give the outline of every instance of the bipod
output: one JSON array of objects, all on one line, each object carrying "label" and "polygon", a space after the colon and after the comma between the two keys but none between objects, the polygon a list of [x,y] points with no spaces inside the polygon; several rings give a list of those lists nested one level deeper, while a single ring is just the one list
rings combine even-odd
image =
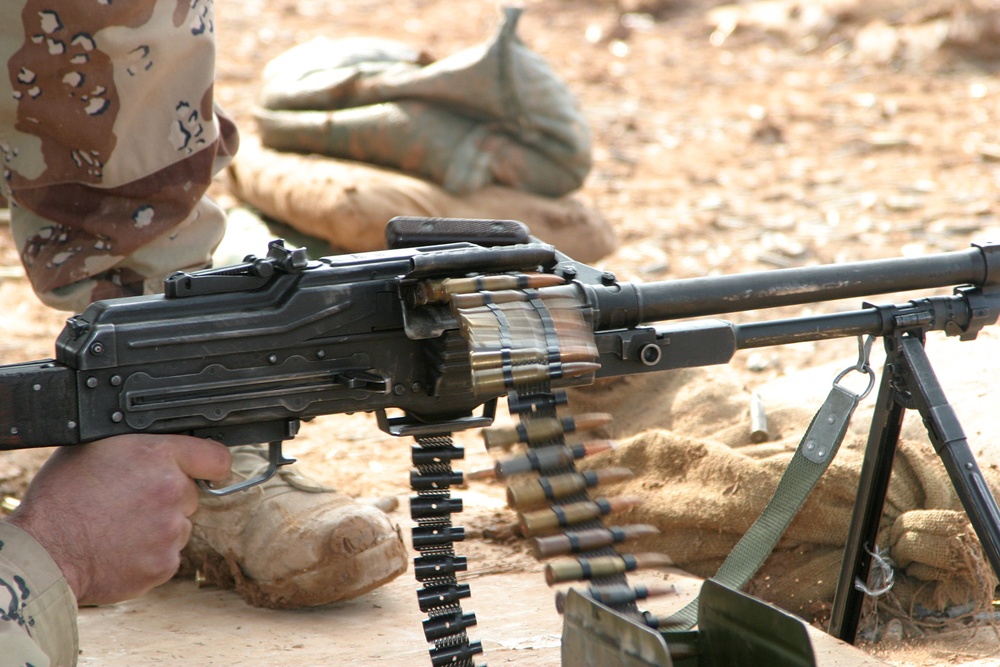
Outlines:
[{"label": "bipod", "polygon": [[887,358],[879,389],[859,480],[859,487],[834,600],[829,633],[849,643],[855,642],[878,530],[897,446],[906,409],[914,409],[920,414],[931,442],[943,462],[952,483],[995,573],[1000,577],[1000,508],[986,484],[954,409],[948,402],[926,354],[923,328],[890,334],[884,337]]}]

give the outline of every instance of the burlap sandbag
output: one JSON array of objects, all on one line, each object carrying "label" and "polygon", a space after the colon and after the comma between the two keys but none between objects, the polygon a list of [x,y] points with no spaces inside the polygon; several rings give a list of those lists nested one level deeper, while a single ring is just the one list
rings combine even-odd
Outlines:
[{"label": "burlap sandbag", "polygon": [[259,100],[258,127],[263,145],[280,150],[314,153],[390,167],[431,180],[453,194],[467,194],[492,183],[556,198],[579,188],[591,167],[589,128],[572,94],[543,59],[520,40],[515,31],[522,9],[506,8],[499,28],[489,41],[430,63],[427,56],[402,44],[359,38],[348,40],[321,39],[296,47],[268,64]]},{"label": "burlap sandbag", "polygon": [[394,171],[351,161],[281,152],[263,148],[251,138],[244,140],[238,155],[228,171],[229,188],[235,196],[265,214],[302,232],[322,239],[337,248],[352,252],[370,251],[384,248],[384,228],[389,219],[397,215],[513,219],[523,221],[539,239],[552,244],[578,261],[593,262],[614,250],[617,240],[609,224],[602,216],[571,198],[550,198],[495,185],[487,186],[467,195],[457,196],[428,181]]},{"label": "burlap sandbag", "polygon": [[[754,457],[753,446],[737,450],[715,441],[689,438],[667,430],[651,430],[624,441],[619,449],[598,460],[602,464],[628,467],[640,475],[616,489],[615,493],[642,495],[646,500],[621,520],[658,525],[662,535],[648,540],[643,547],[668,554],[680,567],[704,578],[713,575],[729,552],[763,510],[791,456],[791,452]],[[983,565],[984,558],[953,493],[947,492],[943,467],[924,446],[905,442],[900,445],[886,506],[879,544],[908,576],[927,583],[917,600],[927,608],[942,611],[946,606],[987,600],[997,582]],[[789,527],[776,552],[749,585],[749,591],[810,620],[825,613],[832,598],[857,489],[861,443],[853,442],[843,449]],[[951,507],[930,512],[923,511],[938,504]]]},{"label": "burlap sandbag", "polygon": [[[570,392],[574,411],[606,410],[616,417],[602,434],[622,438],[619,449],[587,462],[586,466],[625,466],[638,473],[634,479],[605,491],[609,494],[638,494],[645,502],[615,521],[657,524],[662,533],[634,549],[668,553],[680,567],[700,576],[711,576],[766,505],[808,423],[828,390],[837,367],[802,373],[761,389],[768,399],[768,424],[775,440],[760,445],[750,443],[749,391],[729,367],[687,370],[615,380]],[[949,607],[971,604],[978,609],[987,609],[997,583],[937,453],[910,416],[897,452],[878,542],[880,550],[895,564],[896,586],[881,599],[882,606],[903,614],[942,612]],[[857,489],[873,397],[862,403],[844,445],[771,556],[746,590],[810,620],[825,620],[829,613]],[[989,332],[975,343],[947,342],[938,357],[945,375],[960,376],[961,382],[950,382],[954,404],[964,407],[969,434],[988,431],[990,401],[979,415],[968,410],[970,403],[981,404],[991,372],[982,359],[993,359],[990,349],[1000,349],[1000,342]],[[989,450],[978,449],[985,478],[995,494],[1000,487],[1000,477]]]}]

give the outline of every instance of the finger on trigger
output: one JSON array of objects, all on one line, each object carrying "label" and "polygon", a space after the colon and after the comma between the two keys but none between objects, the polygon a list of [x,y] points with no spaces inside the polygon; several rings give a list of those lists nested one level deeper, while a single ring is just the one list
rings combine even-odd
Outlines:
[{"label": "finger on trigger", "polygon": [[232,462],[232,458],[228,448],[220,443],[210,440],[186,436],[176,436],[182,439],[175,451],[175,458],[178,465],[183,472],[193,479],[202,479],[210,481],[224,481],[229,475]]}]

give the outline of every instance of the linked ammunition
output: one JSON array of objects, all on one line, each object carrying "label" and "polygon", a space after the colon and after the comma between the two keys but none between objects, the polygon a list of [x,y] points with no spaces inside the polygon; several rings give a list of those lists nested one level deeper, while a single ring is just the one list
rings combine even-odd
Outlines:
[{"label": "linked ammunition", "polygon": [[567,581],[582,580],[612,576],[641,569],[645,569],[670,566],[674,563],[667,555],[658,553],[643,553],[631,555],[600,556],[591,558],[569,559],[550,563],[545,566],[545,575],[546,581],[550,586]]},{"label": "linked ammunition", "polygon": [[579,311],[580,303],[574,298],[542,291],[533,296],[523,291],[513,290],[499,290],[484,292],[455,294],[451,295],[451,303],[454,308],[462,310],[478,308],[488,304],[503,304],[530,301],[536,296],[541,298],[549,310],[570,310]]},{"label": "linked ammunition", "polygon": [[[575,416],[533,419],[510,427],[485,428],[482,433],[487,449],[508,448],[517,442],[534,443],[542,443],[556,439],[564,434],[595,429],[607,424],[613,419],[609,413],[587,413]],[[598,366],[595,364],[578,364],[585,366]],[[563,366],[578,365],[576,364],[567,364]]]},{"label": "linked ammunition", "polygon": [[495,350],[503,348],[537,348],[548,350],[548,345],[544,337],[537,330],[514,332],[499,329],[494,322],[472,322],[465,321],[461,322],[463,330],[462,335],[470,341],[470,350]]},{"label": "linked ammunition", "polygon": [[493,468],[469,472],[468,479],[480,479],[495,477],[501,480],[516,474],[532,472],[544,472],[566,466],[576,460],[612,449],[617,445],[613,440],[597,440],[573,445],[553,445],[529,450],[523,454],[497,462]]},{"label": "linked ammunition", "polygon": [[612,498],[601,498],[553,506],[548,508],[524,513],[520,515],[520,525],[523,536],[533,536],[559,528],[563,528],[605,515],[622,511],[641,503],[642,499],[638,496],[624,496]]},{"label": "linked ammunition", "polygon": [[470,596],[470,586],[467,584],[445,584],[421,588],[417,592],[418,600],[418,604],[421,610],[425,612],[433,608],[447,606]]},{"label": "linked ammunition", "polygon": [[545,362],[548,356],[547,350],[543,347],[528,347],[516,349],[498,347],[493,349],[471,352],[470,357],[470,364],[474,372],[487,368],[498,368],[506,365],[535,364]]},{"label": "linked ammunition", "polygon": [[478,623],[474,613],[463,613],[459,611],[450,614],[428,618],[422,622],[425,637],[428,642],[433,642],[456,634]]},{"label": "linked ammunition", "polygon": [[[654,597],[678,594],[676,586],[667,584],[655,585],[636,584],[635,586],[623,585],[599,586],[589,586],[585,594],[596,601],[609,606],[622,605]],[[556,608],[558,613],[563,613],[567,592],[559,591],[556,595]]]},{"label": "linked ammunition", "polygon": [[521,395],[513,392],[508,395],[508,409],[511,414],[533,414],[543,410],[553,410],[559,406],[568,404],[568,394],[563,390],[556,390],[550,393],[532,394]]},{"label": "linked ammunition", "polygon": [[548,364],[526,364],[520,366],[505,368],[492,368],[473,370],[472,375],[472,383],[475,391],[485,393],[498,393],[510,389],[519,384],[528,384],[536,382],[542,382],[550,378],[550,368]]},{"label": "linked ammunition", "polygon": [[485,393],[500,393],[504,391],[513,389],[517,386],[564,378],[575,378],[594,372],[600,368],[600,364],[584,362],[572,362],[555,364],[530,364],[500,368],[488,368],[472,372],[472,383],[475,391]]},{"label": "linked ammunition", "polygon": [[591,586],[588,591],[589,595],[595,600],[607,605],[617,605],[660,596],[677,594],[677,588],[673,585],[652,585],[637,584],[633,586],[615,586],[603,587]]},{"label": "linked ammunition", "polygon": [[480,293],[474,293],[458,294],[452,295],[451,302],[454,308],[461,310],[467,310],[481,307],[487,304],[499,304],[520,301],[526,301],[529,297],[525,292],[521,291],[507,290],[509,291],[499,291]]},{"label": "linked ammunition", "polygon": [[599,485],[623,481],[632,477],[632,472],[625,468],[606,468],[597,470],[582,472],[572,472],[559,475],[528,480],[521,483],[509,485],[506,492],[508,506],[521,511],[542,505],[551,500],[562,498]]},{"label": "linked ammunition", "polygon": [[[500,368],[504,366],[514,366],[526,364],[537,364],[553,361],[566,363],[571,362],[591,362],[596,357],[585,347],[580,345],[566,346],[561,345],[551,356],[550,351],[542,345],[514,349],[498,346],[488,349],[473,351],[470,355],[470,364],[474,372],[488,368]],[[554,355],[554,359],[549,358]]]},{"label": "linked ammunition", "polygon": [[535,555],[540,559],[552,556],[592,550],[645,536],[659,534],[659,529],[654,526],[645,524],[596,528],[577,531],[568,531],[553,535],[533,538],[533,547]]},{"label": "linked ammunition", "polygon": [[534,289],[559,285],[565,282],[561,277],[551,274],[540,274],[534,273],[513,275],[507,274],[489,275],[466,278],[449,278],[423,281],[417,286],[415,298],[417,305],[447,301],[452,295],[478,292],[520,289]]}]

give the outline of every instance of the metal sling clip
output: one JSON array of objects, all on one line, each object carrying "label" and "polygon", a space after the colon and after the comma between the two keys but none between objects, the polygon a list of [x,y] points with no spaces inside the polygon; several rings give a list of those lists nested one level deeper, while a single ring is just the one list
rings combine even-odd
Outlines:
[{"label": "metal sling clip", "polygon": [[858,362],[853,366],[848,367],[838,374],[834,380],[833,385],[838,387],[841,380],[849,373],[855,371],[868,375],[868,384],[866,389],[861,394],[856,397],[858,401],[862,400],[868,396],[874,386],[876,377],[875,373],[870,364],[870,354],[876,337],[869,335],[866,339],[859,335],[857,338],[858,342]]}]

